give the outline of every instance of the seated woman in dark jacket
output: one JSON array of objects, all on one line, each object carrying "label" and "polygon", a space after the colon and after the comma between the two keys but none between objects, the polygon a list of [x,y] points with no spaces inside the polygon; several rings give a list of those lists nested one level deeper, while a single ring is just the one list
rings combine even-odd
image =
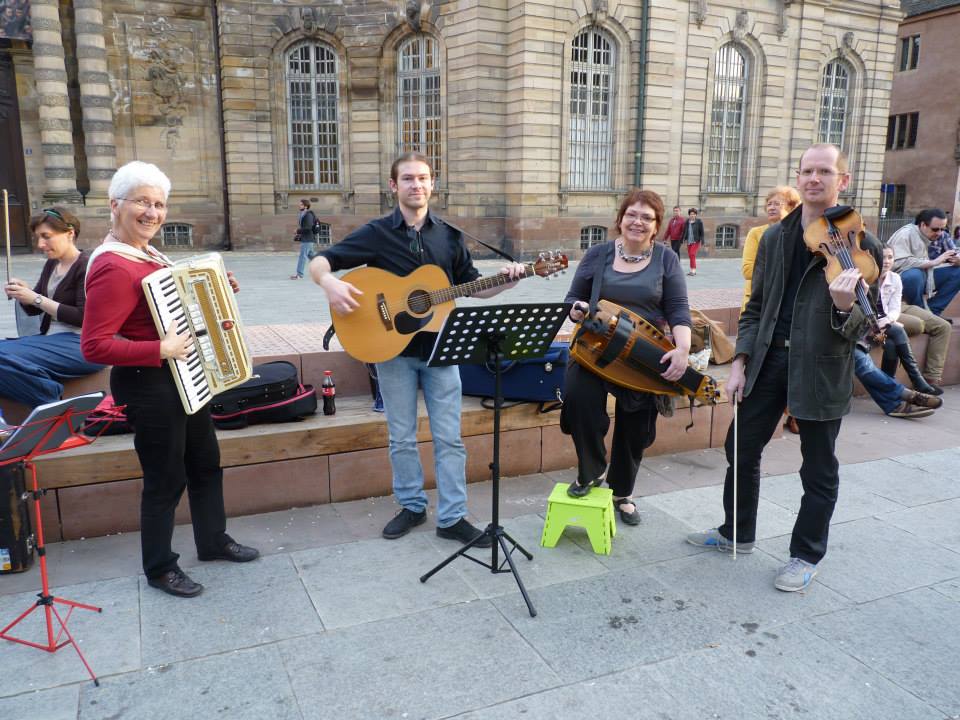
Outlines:
[{"label": "seated woman in dark jacket", "polygon": [[80,333],[85,306],[84,284],[89,253],[78,249],[75,243],[80,231],[80,222],[74,215],[62,208],[50,208],[31,218],[29,226],[39,249],[49,257],[33,290],[22,280],[11,278],[4,288],[7,297],[19,301],[28,315],[43,315],[40,328],[41,334],[0,341],[0,396],[32,407],[59,400],[63,392],[63,381],[97,372],[104,366],[84,360],[80,348]]},{"label": "seated woman in dark jacket", "polygon": [[[575,303],[569,316],[578,322],[583,319],[596,274],[601,278],[599,297],[624,307],[662,329],[669,325],[677,348],[664,355],[661,361],[670,365],[662,376],[671,382],[679,379],[686,370],[691,339],[691,322],[686,285],[677,255],[654,241],[663,217],[664,209],[661,198],[653,191],[634,189],[622,201],[616,220],[619,236],[613,241],[590,248],[581,261],[565,301]],[[566,390],[561,417],[561,430],[572,436],[578,459],[578,480],[571,484],[568,493],[576,497],[587,494],[592,486],[601,484],[605,478],[613,492],[613,503],[625,524],[636,525],[641,519],[632,498],[635,479],[644,451],[655,441],[658,410],[654,395],[612,385],[585,367],[573,363],[568,368],[565,385]],[[606,408],[608,392],[616,398],[615,422],[609,468],[604,441],[610,422]]]}]

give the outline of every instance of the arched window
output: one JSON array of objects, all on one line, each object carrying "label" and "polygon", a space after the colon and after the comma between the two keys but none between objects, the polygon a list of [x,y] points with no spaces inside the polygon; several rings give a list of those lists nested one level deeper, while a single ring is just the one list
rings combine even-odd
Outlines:
[{"label": "arched window", "polygon": [[429,35],[422,34],[409,37],[399,46],[397,67],[398,109],[398,152],[418,151],[427,156],[433,167],[435,176],[439,176],[441,169],[441,152],[442,130],[440,54],[437,40]]},{"label": "arched window", "polygon": [[739,229],[737,225],[731,224],[717,226],[715,237],[715,247],[719,249],[736,249],[738,246],[738,235]]},{"label": "arched window", "polygon": [[580,249],[585,250],[592,246],[605,242],[607,238],[607,229],[602,226],[586,226],[581,229],[580,234]]},{"label": "arched window", "polygon": [[331,241],[331,227],[328,223],[318,222],[317,225],[318,232],[316,236],[317,243],[324,245],[329,245]]},{"label": "arched window", "polygon": [[181,223],[167,223],[162,226],[161,231],[161,238],[163,247],[189,247],[193,245],[192,228],[191,224]]},{"label": "arched window", "polygon": [[827,64],[822,78],[821,91],[819,132],[818,141],[822,143],[832,143],[844,149],[848,112],[851,74],[847,65],[838,59]]},{"label": "arched window", "polygon": [[339,186],[341,179],[339,132],[339,88],[336,52],[329,45],[310,42],[298,45],[287,53],[286,66],[286,80],[289,127],[290,183],[293,188],[315,188]]},{"label": "arched window", "polygon": [[598,28],[587,28],[574,38],[570,47],[570,82],[569,159],[567,184],[570,189],[609,189],[612,185],[613,133],[613,120],[615,88],[616,47],[611,37]]},{"label": "arched window", "polygon": [[745,55],[734,43],[728,43],[717,51],[715,58],[714,90],[712,104],[708,169],[708,189],[717,192],[733,192],[742,190],[742,166],[744,135],[744,119],[746,114],[748,78],[750,69]]}]

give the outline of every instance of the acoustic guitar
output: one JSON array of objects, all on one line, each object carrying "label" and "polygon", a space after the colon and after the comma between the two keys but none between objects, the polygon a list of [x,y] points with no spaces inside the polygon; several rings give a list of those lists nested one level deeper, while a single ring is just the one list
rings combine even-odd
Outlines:
[{"label": "acoustic guitar", "polygon": [[[424,265],[408,275],[402,277],[380,269],[367,267],[354,270],[340,278],[361,290],[363,295],[355,298],[361,305],[346,315],[330,309],[337,335],[345,351],[357,360],[368,363],[383,362],[398,356],[406,347],[414,335],[420,332],[437,332],[455,305],[456,298],[467,297],[511,282],[509,276],[500,273],[451,287],[445,272],[437,265]],[[541,253],[535,262],[525,264],[525,277],[539,276],[547,277],[568,268],[568,258],[563,253]]]}]

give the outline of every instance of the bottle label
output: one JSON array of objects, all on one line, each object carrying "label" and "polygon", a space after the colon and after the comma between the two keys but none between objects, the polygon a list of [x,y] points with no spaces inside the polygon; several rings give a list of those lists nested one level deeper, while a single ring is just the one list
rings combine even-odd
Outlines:
[{"label": "bottle label", "polygon": [[330,397],[335,396],[335,388],[331,386],[329,387],[322,387],[322,395]]}]

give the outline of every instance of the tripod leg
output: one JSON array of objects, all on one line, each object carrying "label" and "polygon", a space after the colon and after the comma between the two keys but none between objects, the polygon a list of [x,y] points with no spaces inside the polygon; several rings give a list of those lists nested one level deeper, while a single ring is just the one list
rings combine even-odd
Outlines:
[{"label": "tripod leg", "polygon": [[[501,532],[497,534],[495,538],[502,548],[505,558],[516,581],[522,596],[528,608],[529,613],[531,617],[536,617],[537,613],[533,606],[525,587],[515,565],[511,554],[508,550],[506,543],[505,534]],[[520,548],[525,554],[527,552]],[[517,544],[516,547],[521,547]]]},{"label": "tripod leg", "polygon": [[488,527],[484,532],[478,535],[469,542],[448,557],[421,577],[420,578],[421,583],[425,583],[430,577],[445,567],[457,558],[463,555],[468,551],[475,546],[475,544],[485,537],[493,536],[491,529],[492,525]]},{"label": "tripod leg", "polygon": [[54,606],[51,603],[50,608],[60,624],[62,633],[67,634],[68,642],[64,644],[71,644],[74,648],[85,668],[96,686],[99,686],[99,681],[84,656],[75,640],[67,627],[66,623],[61,617]]},{"label": "tripod leg", "polygon": [[499,535],[505,538],[531,562],[533,560],[533,556],[506,532],[501,527],[499,530]]}]

